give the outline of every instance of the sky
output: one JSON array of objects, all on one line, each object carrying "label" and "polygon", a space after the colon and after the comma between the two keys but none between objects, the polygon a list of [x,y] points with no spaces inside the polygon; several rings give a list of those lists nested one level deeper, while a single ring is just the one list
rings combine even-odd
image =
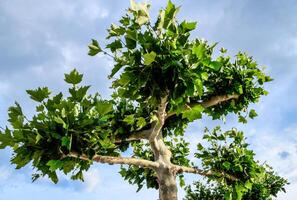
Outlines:
[{"label": "sky", "polygon": [[[256,152],[258,159],[271,165],[281,175],[287,178],[291,184],[287,188],[287,193],[279,195],[278,200],[296,200],[297,190],[297,91],[296,87],[297,77],[297,3],[293,0],[243,0],[239,1],[231,0],[176,0],[172,2],[182,6],[178,19],[184,20],[198,21],[198,29],[194,31],[192,37],[204,38],[211,42],[219,42],[219,47],[223,46],[228,49],[229,54],[234,55],[239,51],[244,51],[252,55],[259,64],[266,67],[267,73],[273,77],[274,81],[267,84],[266,89],[271,93],[262,99],[257,105],[252,105],[258,112],[259,116],[245,125],[238,124],[236,118],[232,115],[228,117],[226,123],[219,121],[214,121],[206,117],[202,120],[191,124],[186,133],[186,139],[192,142],[191,149],[201,140],[201,131],[205,126],[212,127],[220,125],[226,130],[232,127],[244,130],[252,149]],[[84,74],[84,83],[92,86],[91,92],[98,91],[103,97],[108,98],[111,92],[109,88],[111,83],[106,77],[110,73],[113,63],[109,58],[103,56],[91,57],[87,55],[87,46],[92,37],[104,45],[107,29],[111,23],[116,23],[129,6],[129,0],[53,0],[49,1],[29,0],[0,0],[0,126],[4,127],[7,123],[7,109],[16,101],[22,105],[25,113],[29,116],[33,114],[35,104],[27,96],[25,90],[36,88],[40,86],[48,86],[54,93],[67,90],[66,85],[63,81],[64,74],[75,68]],[[56,185],[51,183],[46,177],[31,184],[31,178],[32,168],[28,166],[20,170],[15,170],[13,165],[9,165],[10,149],[0,150],[0,200],[33,200],[37,199],[50,200],[78,199],[91,200],[105,200],[120,199],[128,197],[132,200],[146,200],[157,199],[157,190],[146,190],[136,193],[136,187],[129,185],[123,181],[118,173],[118,166],[108,166],[96,163],[85,175],[86,179],[84,183],[70,181],[68,177],[61,175],[61,182]],[[147,0],[152,4],[151,11],[152,18],[156,18],[158,10],[166,5],[166,0]],[[198,176],[187,176],[188,184]],[[180,198],[184,193],[180,191]]]}]

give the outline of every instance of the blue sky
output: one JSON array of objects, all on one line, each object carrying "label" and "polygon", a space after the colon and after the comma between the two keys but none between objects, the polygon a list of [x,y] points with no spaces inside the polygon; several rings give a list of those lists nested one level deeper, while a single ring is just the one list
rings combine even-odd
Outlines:
[{"label": "blue sky", "polygon": [[[257,154],[257,158],[270,164],[283,176],[287,177],[291,183],[287,188],[287,194],[280,195],[278,199],[283,200],[296,200],[297,190],[297,92],[296,86],[297,76],[297,3],[293,0],[280,1],[276,0],[243,0],[239,1],[225,0],[210,1],[206,0],[177,0],[173,2],[183,6],[178,19],[186,19],[198,22],[198,30],[193,32],[193,37],[202,37],[211,42],[219,42],[219,46],[225,46],[233,56],[237,51],[246,51],[254,57],[260,65],[267,66],[267,71],[275,80],[267,85],[270,95],[262,99],[258,105],[251,105],[258,111],[259,117],[245,125],[238,125],[235,116],[229,116],[225,125],[220,121],[212,121],[208,118],[192,124],[187,131],[187,139],[197,143],[201,141],[201,129],[205,126],[221,125],[225,128],[236,127],[245,131],[251,146]],[[0,126],[6,125],[8,107],[17,101],[23,106],[26,114],[32,115],[34,103],[26,96],[25,90],[35,88],[39,86],[49,86],[54,92],[66,91],[66,86],[63,82],[63,74],[70,71],[74,67],[85,74],[85,84],[92,84],[92,92],[98,91],[108,99],[110,82],[107,78],[113,64],[111,60],[105,57],[88,57],[87,52],[87,45],[92,37],[98,39],[101,43],[105,43],[106,29],[110,24],[117,21],[129,5],[129,0],[55,0],[49,1],[27,0],[0,0],[0,9]],[[55,186],[45,178],[31,184],[30,175],[33,170],[29,167],[16,171],[9,163],[10,150],[0,151],[0,200],[14,200],[61,199],[108,200],[126,198],[133,200],[141,199],[145,200],[157,199],[157,192],[153,190],[145,190],[136,194],[136,188],[125,183],[117,173],[118,166],[94,165],[86,175],[86,181],[82,183],[69,181],[69,178],[61,175],[61,182]],[[147,0],[152,4],[151,15],[154,17],[161,6],[165,6],[167,0]],[[188,180],[194,180],[197,176],[188,176]],[[194,148],[195,144],[190,147]]]}]

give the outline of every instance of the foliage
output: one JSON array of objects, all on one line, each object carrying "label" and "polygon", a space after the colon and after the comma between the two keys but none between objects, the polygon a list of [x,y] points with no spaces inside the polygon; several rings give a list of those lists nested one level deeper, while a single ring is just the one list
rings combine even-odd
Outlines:
[{"label": "foliage", "polygon": [[[275,174],[269,166],[265,165],[261,166],[265,169],[265,175],[260,178],[256,180],[251,189],[244,193],[241,200],[271,200],[276,197],[278,192],[282,191],[286,192],[284,188],[286,184],[288,184],[287,180]],[[225,200],[225,195],[229,190],[219,184],[204,184],[200,182],[195,182],[192,186],[188,186],[185,188],[186,194],[185,200]]]},{"label": "foliage", "polygon": [[188,186],[184,189],[186,190],[186,195],[185,200],[224,200],[226,191],[221,187],[217,187],[216,185],[212,184],[205,185],[200,182],[196,182],[192,185],[194,186]]},{"label": "foliage", "polygon": [[[227,114],[234,113],[239,116],[239,122],[247,123],[247,117],[254,119],[257,115],[256,111],[247,109],[249,105],[258,101],[261,96],[269,94],[264,88],[264,83],[272,80],[251,56],[239,51],[233,59],[227,55],[227,50],[222,47],[219,53],[216,49],[217,43],[211,44],[201,39],[191,39],[190,32],[196,29],[197,23],[185,21],[178,22],[176,16],[180,9],[169,0],[166,8],[160,10],[156,23],[152,23],[149,14],[150,5],[143,3],[136,3],[132,0],[127,13],[120,19],[118,24],[112,24],[108,30],[107,43],[103,48],[94,38],[89,45],[89,56],[95,56],[101,53],[111,57],[115,63],[109,76],[112,81],[113,92],[110,100],[101,99],[100,94],[88,95],[89,86],[80,86],[83,76],[76,69],[65,75],[65,82],[70,84],[68,96],[61,93],[53,95],[47,87],[41,87],[35,90],[26,90],[31,99],[37,102],[35,115],[28,120],[18,102],[8,110],[10,126],[0,132],[0,148],[12,147],[13,153],[11,163],[15,164],[17,169],[31,163],[36,170],[32,180],[48,175],[55,184],[59,180],[55,171],[59,170],[66,174],[72,172],[72,178],[83,180],[83,171],[89,169],[94,155],[117,157],[132,150],[133,157],[153,161],[154,157],[148,142],[141,140],[130,141],[129,137],[142,131],[151,129],[153,125],[159,123],[157,113],[162,99],[167,99],[166,110],[167,115],[162,130],[162,136],[172,155],[171,160],[173,164],[189,167],[195,167],[188,158],[190,144],[183,139],[186,128],[189,123],[208,115],[215,119],[224,119]],[[254,187],[259,188],[257,181],[267,175],[266,171],[254,158],[254,153],[248,149],[242,132],[232,130],[221,134],[218,128],[211,133],[207,131],[204,139],[210,142],[210,149],[199,145],[196,157],[201,159],[205,170],[211,170],[215,172],[209,179],[216,182],[224,188],[226,200],[233,196],[238,200]],[[120,173],[129,183],[137,185],[139,191],[145,184],[149,188],[158,188],[155,171],[137,166],[121,167]],[[269,193],[275,195],[285,183],[285,179],[278,179],[274,190]],[[66,156],[74,152],[80,156],[85,155],[89,160]],[[203,103],[213,99],[217,102],[207,107]],[[225,173],[237,177],[237,181],[231,181]],[[237,97],[218,101],[219,96],[227,97],[233,96]],[[184,186],[183,174],[179,174],[180,185]]]},{"label": "foliage", "polygon": [[[211,133],[205,128],[205,134],[203,138],[211,144],[206,148],[199,144],[197,145],[198,149],[198,153],[195,154],[196,157],[201,159],[203,168],[206,170],[211,170],[219,173],[213,177],[209,177],[209,181],[216,181],[219,186],[213,189],[205,189],[205,187],[199,183],[196,183],[197,195],[207,195],[203,199],[207,197],[216,199],[223,199],[222,195],[227,199],[268,199],[271,195],[275,196],[280,191],[284,191],[284,187],[287,183],[287,180],[276,175],[268,165],[260,165],[258,161],[255,160],[253,151],[248,149],[248,145],[245,141],[243,133],[235,129],[222,133],[219,127],[216,127]],[[233,181],[221,175],[223,173],[231,175],[237,178],[237,180]],[[190,197],[193,193],[190,187],[187,188]]]},{"label": "foliage", "polygon": [[[32,161],[33,166],[38,170],[38,174],[33,174],[33,180],[41,176],[49,175],[53,182],[58,182],[55,170],[61,170],[66,174],[72,171],[74,179],[83,179],[82,171],[88,169],[91,163],[90,162],[72,158],[64,158],[64,155],[71,151],[87,154],[91,159],[94,154],[117,156],[128,148],[128,144],[124,143],[115,146],[115,139],[125,137],[134,130],[144,127],[147,123],[145,118],[136,116],[144,115],[145,109],[135,109],[133,105],[124,100],[119,101],[113,100],[102,100],[98,93],[93,96],[87,94],[88,86],[77,86],[82,81],[83,75],[74,70],[68,74],[65,74],[65,81],[73,86],[69,90],[70,96],[64,99],[62,93],[49,97],[50,93],[47,87],[27,91],[31,98],[39,103],[36,107],[36,113],[30,121],[25,117],[19,104],[9,108],[9,121],[13,129],[6,128],[5,132],[0,134],[1,148],[12,147],[14,151],[14,155],[11,161],[19,169]],[[133,115],[132,121],[126,120]]]}]

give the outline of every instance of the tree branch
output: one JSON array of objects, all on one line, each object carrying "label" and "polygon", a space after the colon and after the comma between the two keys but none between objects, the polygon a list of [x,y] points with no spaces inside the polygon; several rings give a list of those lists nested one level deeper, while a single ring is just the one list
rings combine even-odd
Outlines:
[{"label": "tree branch", "polygon": [[[208,100],[201,102],[187,104],[186,107],[193,107],[197,105],[201,105],[205,108],[211,107],[219,104],[226,101],[233,99],[238,99],[240,95],[236,94],[231,94],[233,95],[220,95],[212,97]],[[138,141],[142,139],[146,139],[148,140],[152,132],[154,132],[154,126],[155,128],[157,124],[155,123],[156,124],[152,124],[152,128],[146,130],[142,130],[131,134],[128,138],[124,139],[117,139],[115,140],[115,144],[119,144],[125,142],[127,142]],[[166,109],[166,98],[164,98],[163,101],[165,100],[165,102],[163,102],[163,106],[160,107],[158,111],[158,117],[160,121],[164,121],[161,119],[165,116],[160,116],[163,115],[165,115],[164,110],[165,107]],[[171,112],[166,115],[165,118],[165,120],[172,116],[176,114],[175,112]]]},{"label": "tree branch", "polygon": [[65,155],[65,157],[69,157],[76,158],[87,161],[93,161],[101,163],[112,164],[121,164],[132,165],[140,167],[154,169],[158,168],[159,164],[156,162],[142,159],[127,157],[118,157],[106,156],[96,155],[91,159],[86,155],[85,154],[81,154],[74,152],[70,152],[69,154]]},{"label": "tree branch", "polygon": [[155,124],[152,133],[150,134],[149,141],[152,152],[153,151],[155,159],[159,164],[160,162],[161,169],[157,170],[158,178],[160,178],[160,171],[162,171],[162,167],[164,170],[164,167],[169,166],[171,165],[171,161],[170,161],[172,154],[171,152],[165,144],[163,139],[162,130],[162,129],[164,125],[167,113],[166,114],[167,101],[168,95],[167,95],[161,99],[161,103],[158,109],[157,114],[158,121]]},{"label": "tree branch", "polygon": [[117,144],[124,143],[122,142],[127,142],[138,141],[142,139],[149,139],[149,137],[153,129],[154,128],[150,128],[150,129],[143,130],[136,132],[132,133],[128,138],[120,139],[116,139],[115,142]]},{"label": "tree branch", "polygon": [[166,96],[161,99],[161,103],[158,109],[157,114],[158,122],[153,125],[152,133],[150,135],[149,140],[153,140],[156,139],[162,128],[164,124],[166,118],[167,112],[166,114],[167,101],[167,97],[169,96]]},{"label": "tree branch", "polygon": [[188,173],[197,174],[208,177],[211,176],[215,176],[220,175],[229,179],[233,181],[237,181],[239,179],[234,176],[231,175],[224,172],[217,172],[209,170],[207,171],[203,170],[193,167],[187,167],[183,166],[173,165],[172,168],[172,170],[176,172],[177,174],[184,173]]},{"label": "tree branch", "polygon": [[[200,104],[205,108],[211,107],[226,101],[233,99],[238,99],[240,95],[236,94],[231,94],[233,95],[223,95],[215,96],[206,101],[204,101],[200,103],[197,104]],[[191,107],[197,105],[195,104],[190,104]]]},{"label": "tree branch", "polygon": [[[214,96],[207,100],[201,102],[191,103],[186,105],[185,107],[193,107],[197,105],[201,105],[205,108],[211,107],[219,104],[226,101],[233,99],[238,99],[240,95],[236,94],[231,94],[233,95],[222,95]],[[168,113],[166,119],[176,114],[175,112],[170,112],[172,113]]]}]

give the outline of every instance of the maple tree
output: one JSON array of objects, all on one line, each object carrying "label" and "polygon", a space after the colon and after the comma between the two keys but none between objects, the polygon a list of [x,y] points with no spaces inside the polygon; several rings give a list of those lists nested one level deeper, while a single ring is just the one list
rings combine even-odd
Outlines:
[{"label": "maple tree", "polygon": [[[47,86],[27,91],[31,98],[38,103],[35,114],[30,120],[25,116],[18,102],[8,110],[10,126],[0,132],[0,148],[11,147],[13,151],[11,162],[18,169],[31,163],[36,171],[31,177],[34,181],[40,177],[48,176],[53,182],[58,183],[57,170],[67,174],[72,173],[71,178],[83,180],[83,173],[95,162],[121,165],[120,175],[131,184],[136,184],[139,190],[144,187],[159,189],[159,199],[164,200],[177,200],[177,177],[181,187],[185,187],[184,174],[191,173],[205,176],[208,181],[216,183],[215,191],[219,191],[220,199],[241,199],[257,189],[264,191],[270,184],[264,184],[267,176],[277,179],[279,183],[273,192],[266,194],[276,195],[288,182],[254,159],[254,151],[249,149],[242,132],[235,129],[223,132],[218,128],[212,131],[206,130],[203,138],[211,144],[207,148],[198,143],[195,157],[202,161],[201,169],[187,157],[190,153],[189,144],[184,138],[186,128],[188,124],[207,115],[215,119],[224,119],[230,112],[239,116],[239,122],[246,123],[248,117],[252,119],[257,116],[256,111],[247,109],[250,104],[258,102],[259,98],[269,93],[263,88],[264,83],[272,80],[253,59],[245,53],[239,52],[234,59],[227,55],[227,50],[221,47],[219,55],[215,57],[213,53],[217,44],[211,44],[201,39],[190,39],[190,32],[196,28],[196,22],[177,22],[176,15],[180,9],[169,0],[166,8],[161,9],[156,23],[151,22],[149,14],[149,4],[131,2],[131,6],[126,14],[120,20],[118,25],[112,24],[108,31],[108,43],[104,49],[94,38],[89,46],[89,55],[94,56],[100,53],[111,57],[115,63],[108,78],[113,79],[112,86],[114,91],[110,99],[102,99],[98,93],[91,95],[87,93],[90,86],[80,86],[83,76],[76,69],[65,75],[65,82],[70,84],[69,95],[59,93],[53,96]],[[197,190],[193,191],[190,186],[186,187],[188,199],[207,199],[199,191],[212,193],[212,189],[197,183]],[[132,157],[124,157],[122,153],[132,150]]]}]

